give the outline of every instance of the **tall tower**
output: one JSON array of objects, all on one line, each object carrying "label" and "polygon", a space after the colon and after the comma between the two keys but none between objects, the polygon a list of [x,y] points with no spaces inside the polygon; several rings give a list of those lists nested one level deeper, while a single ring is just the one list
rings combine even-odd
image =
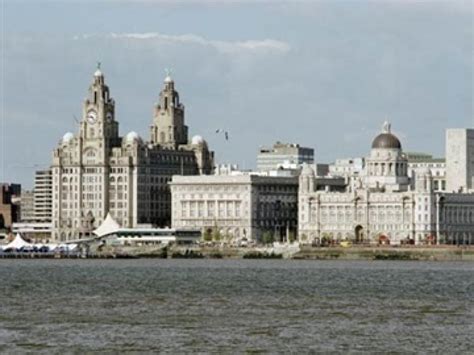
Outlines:
[{"label": "tall tower", "polygon": [[94,74],[93,81],[88,90],[88,97],[84,100],[82,117],[78,136],[71,133],[65,134],[58,147],[53,153],[52,173],[53,187],[53,196],[52,200],[53,208],[53,239],[62,241],[74,239],[92,232],[104,219],[109,209],[109,189],[110,157],[112,148],[121,146],[121,141],[118,135],[118,123],[114,117],[114,101],[110,96],[109,89],[105,84],[104,76],[99,66]]},{"label": "tall tower", "polygon": [[168,73],[164,81],[164,87],[159,96],[159,101],[155,107],[153,122],[151,126],[151,143],[174,149],[179,145],[188,143],[188,128],[184,123],[184,105],[180,103],[178,93],[174,88],[174,82]]},{"label": "tall tower", "polygon": [[80,136],[84,142],[97,142],[102,141],[102,148],[108,148],[120,144],[118,137],[118,123],[115,119],[115,101],[110,97],[109,88],[105,83],[105,79],[99,64],[97,69],[94,74],[93,82],[89,88],[88,95],[83,104],[83,115],[80,130]]},{"label": "tall tower", "polygon": [[312,215],[319,207],[319,195],[315,200],[314,195],[316,188],[316,178],[314,169],[310,165],[303,163],[299,179],[298,202],[298,233],[301,242],[308,242],[307,238],[315,231],[319,234],[319,226],[315,224]]}]

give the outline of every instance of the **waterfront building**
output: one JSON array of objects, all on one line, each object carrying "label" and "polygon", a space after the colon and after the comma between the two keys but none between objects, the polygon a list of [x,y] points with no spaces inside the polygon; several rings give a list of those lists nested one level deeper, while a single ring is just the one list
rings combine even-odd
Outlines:
[{"label": "waterfront building", "polygon": [[0,183],[0,230],[3,233],[10,230],[13,223],[19,221],[20,217],[20,203],[19,203],[21,196],[21,184],[16,184]]},{"label": "waterfront building", "polygon": [[447,191],[446,178],[446,160],[443,158],[435,158],[430,154],[422,153],[408,152],[404,154],[406,154],[408,162],[408,176],[412,178],[416,169],[424,168],[430,170],[433,177],[433,185],[434,191],[445,192]]},{"label": "waterfront building", "polygon": [[34,190],[34,221],[38,223],[52,223],[52,198],[53,194],[52,173],[51,169],[43,169],[35,172]]},{"label": "waterfront building", "polygon": [[304,166],[299,182],[299,211],[298,218],[300,243],[318,242],[325,238],[336,240],[346,239],[362,243],[382,243],[399,244],[404,242],[418,244],[431,242],[457,244],[474,243],[474,194],[464,193],[447,193],[435,191],[432,172],[427,166],[414,169],[412,177],[408,176],[408,160],[397,137],[393,134],[389,123],[385,123],[382,132],[373,140],[371,152],[365,160],[365,166],[359,177],[355,180],[355,184],[348,184],[345,191],[327,191],[319,189],[314,171],[308,164]]},{"label": "waterfront building", "polygon": [[77,134],[66,133],[53,153],[52,172],[53,190],[52,207],[53,239],[60,241],[75,239],[88,235],[102,223],[108,212],[123,228],[132,228],[145,222],[157,226],[168,226],[171,221],[171,196],[168,184],[174,174],[184,175],[207,174],[211,173],[213,168],[213,154],[202,137],[196,136],[188,141],[188,128],[185,124],[184,107],[175,88],[174,80],[168,74],[164,81],[164,87],[154,108],[154,114],[150,130],[150,141],[145,141],[136,132],[131,132],[122,137],[119,133],[119,123],[116,116],[115,103],[105,82],[105,77],[99,67],[95,73],[86,98],[83,104],[82,117]]},{"label": "waterfront building", "polygon": [[314,164],[314,149],[302,147],[298,144],[276,142],[271,148],[265,147],[260,148],[257,158],[257,171],[266,171],[277,170],[289,165],[295,165],[298,169],[303,163],[310,164]]},{"label": "waterfront building", "polygon": [[474,190],[474,129],[448,129],[446,132],[446,173],[447,191],[452,192]]},{"label": "waterfront building", "polygon": [[21,194],[20,201],[20,221],[23,222],[30,222],[34,221],[34,195],[33,191],[24,190]]},{"label": "waterfront building", "polygon": [[20,221],[13,223],[11,228],[14,234],[20,234],[28,240],[39,242],[48,242],[51,240],[52,224],[52,174],[51,169],[45,169],[36,171],[33,191],[23,191],[20,200]]},{"label": "waterfront building", "polygon": [[[434,158],[431,154],[410,152],[406,152],[405,155],[407,157],[408,165],[408,175],[410,178],[414,177],[414,170],[421,168],[429,168],[433,177],[434,191],[446,191],[446,164],[444,158]],[[365,158],[363,157],[356,158],[338,159],[335,162],[329,166],[329,176],[338,176],[346,178],[348,184],[354,186],[354,184],[364,171],[365,167]]]},{"label": "waterfront building", "polygon": [[217,233],[227,241],[236,241],[244,239],[260,240],[265,232],[271,234],[275,239],[280,241],[285,240],[296,233],[297,221],[298,178],[294,176],[271,176],[264,174],[247,172],[239,174],[235,172],[224,175],[196,176],[174,176],[170,184],[172,196],[172,228],[199,228],[205,236]]},{"label": "waterfront building", "polygon": [[39,222],[32,221],[28,222],[17,222],[12,224],[12,233],[16,235],[19,234],[24,238],[33,242],[38,243],[47,243],[51,241],[52,224],[47,222]]},{"label": "waterfront building", "polygon": [[196,244],[201,238],[201,231],[197,229],[154,228],[149,225],[140,225],[134,228],[122,228],[113,218],[109,213],[102,223],[93,233],[96,237],[91,238],[91,241],[98,238],[102,240],[105,240],[106,244],[128,246],[149,246],[175,244]]}]

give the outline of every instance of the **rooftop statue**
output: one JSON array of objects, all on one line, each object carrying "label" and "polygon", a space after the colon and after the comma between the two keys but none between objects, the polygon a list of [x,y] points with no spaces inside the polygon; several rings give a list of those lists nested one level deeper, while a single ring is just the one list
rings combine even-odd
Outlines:
[{"label": "rooftop statue", "polygon": [[389,121],[385,121],[382,128],[383,133],[391,133],[391,123]]}]

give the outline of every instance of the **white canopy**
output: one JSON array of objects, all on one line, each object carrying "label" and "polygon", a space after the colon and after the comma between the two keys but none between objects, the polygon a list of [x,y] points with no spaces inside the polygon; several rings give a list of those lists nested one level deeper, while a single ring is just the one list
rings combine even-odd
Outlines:
[{"label": "white canopy", "polygon": [[68,244],[67,247],[69,251],[73,251],[73,250],[77,249],[78,245],[79,244]]},{"label": "white canopy", "polygon": [[58,246],[57,244],[47,244],[46,247],[47,245],[50,251],[54,251]]},{"label": "white canopy", "polygon": [[109,212],[101,225],[95,230],[92,232],[99,237],[100,237],[116,233],[120,229],[120,225],[114,220],[110,214]]},{"label": "white canopy", "polygon": [[25,241],[20,235],[19,233],[15,236],[14,240],[2,248],[5,249],[20,249],[24,247],[33,247],[34,245]]}]

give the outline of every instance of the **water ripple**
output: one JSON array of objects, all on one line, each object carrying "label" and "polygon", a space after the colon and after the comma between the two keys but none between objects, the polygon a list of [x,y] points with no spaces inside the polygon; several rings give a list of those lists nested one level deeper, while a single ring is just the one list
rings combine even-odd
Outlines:
[{"label": "water ripple", "polygon": [[469,263],[403,262],[366,262],[255,260],[2,260],[0,270],[0,351],[47,353],[92,351],[233,353],[250,352],[290,353],[307,352],[350,352],[355,353],[376,352],[424,352],[467,353],[474,348],[472,335],[474,328],[474,265]]}]

